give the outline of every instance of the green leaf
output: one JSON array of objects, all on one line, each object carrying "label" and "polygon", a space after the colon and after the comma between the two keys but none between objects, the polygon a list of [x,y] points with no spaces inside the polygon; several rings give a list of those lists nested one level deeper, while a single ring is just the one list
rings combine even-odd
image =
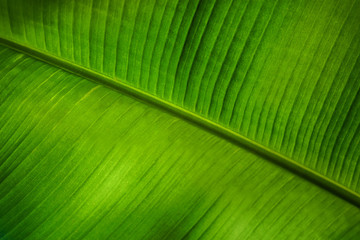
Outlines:
[{"label": "green leaf", "polygon": [[335,1],[281,0],[274,1],[186,0],[127,1],[115,0],[71,1],[0,0],[0,11],[0,77],[0,239],[7,239],[237,239],[357,239],[360,235],[360,143],[360,23],[360,0]]},{"label": "green leaf", "polygon": [[360,213],[358,208],[303,179],[271,163],[259,156],[150,105],[142,103],[122,94],[5,48],[1,48],[1,67],[1,140],[0,231],[5,239],[79,239],[83,237],[90,239],[180,239],[184,237],[189,239],[206,238],[226,239],[249,238],[261,239],[268,238],[325,238],[350,239],[359,234]]}]

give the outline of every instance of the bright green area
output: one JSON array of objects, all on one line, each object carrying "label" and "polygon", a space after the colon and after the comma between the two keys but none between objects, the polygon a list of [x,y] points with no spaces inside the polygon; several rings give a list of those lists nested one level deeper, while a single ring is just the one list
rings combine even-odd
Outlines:
[{"label": "bright green area", "polygon": [[0,239],[199,239],[356,239],[360,234],[360,209],[330,193],[250,152],[185,121],[149,105],[6,48],[0,47],[0,168]]},{"label": "bright green area", "polygon": [[16,42],[85,67],[150,93],[213,121],[286,156],[328,177],[353,190],[360,193],[360,77],[360,0],[354,0],[251,0],[140,0],[53,0],[49,1],[21,0],[1,0],[0,5],[0,37]]},{"label": "bright green area", "polygon": [[[360,210],[350,203],[360,204],[360,130],[360,0],[78,0],[0,0],[0,43],[25,52],[28,56],[0,45],[0,239],[177,239],[360,239]],[[290,172],[271,163],[271,158],[296,171]],[[206,127],[189,124],[184,117]],[[131,92],[137,99],[124,94],[123,90]],[[161,109],[149,103],[155,101]]]}]

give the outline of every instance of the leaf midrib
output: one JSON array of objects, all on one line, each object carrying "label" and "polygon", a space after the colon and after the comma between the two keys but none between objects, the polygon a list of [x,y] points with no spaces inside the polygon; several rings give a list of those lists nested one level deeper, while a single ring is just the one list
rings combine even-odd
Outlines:
[{"label": "leaf midrib", "polygon": [[2,37],[0,37],[0,45],[8,47],[31,57],[74,74],[111,89],[130,96],[144,103],[149,104],[190,122],[195,125],[213,133],[237,145],[264,157],[266,159],[323,188],[342,198],[360,208],[360,194],[313,170],[302,165],[288,157],[270,149],[242,135],[224,127],[199,115],[178,106],[125,83],[122,81],[116,81],[117,78],[112,78],[66,60],[47,53]]}]

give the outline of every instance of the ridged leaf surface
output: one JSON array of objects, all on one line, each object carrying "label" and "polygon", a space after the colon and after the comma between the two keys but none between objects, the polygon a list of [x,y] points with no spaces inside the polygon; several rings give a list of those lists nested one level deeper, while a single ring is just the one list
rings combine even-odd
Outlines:
[{"label": "ridged leaf surface", "polygon": [[0,59],[7,59],[1,62],[0,91],[1,100],[0,111],[1,160],[0,173],[0,239],[213,239],[353,239],[360,234],[360,210],[356,207],[307,181],[269,162],[261,157],[174,116],[117,92],[5,48],[0,47]]},{"label": "ridged leaf surface", "polygon": [[0,239],[360,239],[360,0],[73,0],[0,0],[0,127]]},{"label": "ridged leaf surface", "polygon": [[0,36],[64,59],[148,92],[206,118],[303,164],[359,193],[360,166],[359,162],[360,150],[359,72],[360,68],[360,1],[356,0],[296,0],[292,1],[284,0],[149,0],[86,0],[68,1],[2,0],[0,4]]}]

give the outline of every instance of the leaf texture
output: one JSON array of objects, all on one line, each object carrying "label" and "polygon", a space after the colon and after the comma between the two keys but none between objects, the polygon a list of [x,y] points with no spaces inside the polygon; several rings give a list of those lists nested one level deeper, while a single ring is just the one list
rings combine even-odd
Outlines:
[{"label": "leaf texture", "polygon": [[360,239],[360,67],[360,0],[306,0],[61,0],[0,0],[0,60],[0,239]]},{"label": "leaf texture", "polygon": [[160,0],[142,1],[108,0],[46,1],[24,0],[1,0],[0,5],[0,37],[66,60],[140,89],[195,113],[284,155],[322,174],[359,193],[360,189],[360,110],[359,78],[360,64],[360,0],[335,1],[331,0],[308,1],[304,0],[239,1],[235,0]]},{"label": "leaf texture", "polygon": [[0,147],[0,239],[256,239],[355,239],[360,233],[360,210],[353,205],[255,154],[159,109],[97,84],[4,47],[0,47]]}]

